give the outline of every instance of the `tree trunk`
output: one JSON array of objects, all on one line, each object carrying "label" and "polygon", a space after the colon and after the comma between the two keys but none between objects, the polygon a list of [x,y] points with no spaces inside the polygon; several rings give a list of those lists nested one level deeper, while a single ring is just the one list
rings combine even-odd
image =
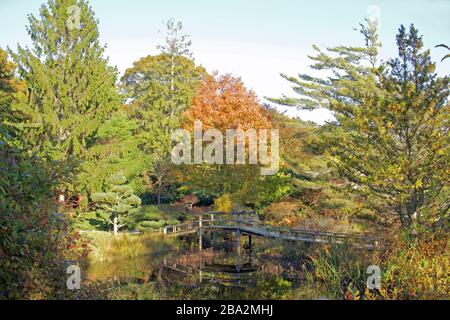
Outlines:
[{"label": "tree trunk", "polygon": [[117,236],[118,234],[118,218],[116,215],[113,220],[113,228],[114,236]]},{"label": "tree trunk", "polygon": [[171,59],[171,92],[173,95],[174,89],[174,70],[175,64],[174,60],[175,58],[174,54],[172,54]]},{"label": "tree trunk", "polygon": [[157,196],[157,204],[158,206],[161,205],[161,189],[159,186]]},{"label": "tree trunk", "polygon": [[157,198],[157,202],[158,206],[161,205],[161,201],[162,185],[162,181],[160,177],[158,180],[158,185]]}]

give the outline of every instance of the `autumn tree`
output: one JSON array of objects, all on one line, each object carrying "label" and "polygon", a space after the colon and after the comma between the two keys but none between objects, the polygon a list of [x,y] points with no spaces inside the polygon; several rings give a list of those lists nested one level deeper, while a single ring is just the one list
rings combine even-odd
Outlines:
[{"label": "autumn tree", "polygon": [[448,130],[448,111],[449,78],[436,76],[435,65],[430,59],[429,50],[424,50],[422,38],[412,25],[408,33],[403,26],[399,30],[397,41],[399,56],[384,63],[378,57],[379,46],[376,21],[368,21],[368,25],[361,25],[361,31],[365,40],[365,47],[352,47],[342,46],[328,49],[328,54],[315,47],[319,54],[313,57],[312,69],[327,71],[331,75],[323,78],[306,75],[295,77],[283,75],[292,85],[299,97],[294,98],[284,97],[272,101],[285,105],[306,109],[326,108],[332,111],[336,119],[331,134],[326,136],[325,143],[332,160],[340,175],[348,181],[349,192],[355,192],[362,196],[377,214],[378,221],[392,225],[398,222],[404,227],[411,226],[413,222],[423,225],[445,218],[449,211],[448,194],[449,143]]},{"label": "autumn tree", "polygon": [[[272,127],[272,123],[268,113],[264,109],[253,92],[246,88],[240,78],[229,75],[220,76],[216,74],[204,79],[192,101],[191,106],[184,116],[183,127],[193,131],[195,121],[201,122],[204,130],[211,129],[216,129],[223,133],[223,144],[226,145],[226,129],[268,129]],[[258,202],[256,189],[264,179],[260,175],[260,167],[256,165],[224,165],[197,164],[193,166],[185,166],[183,170],[182,179],[193,192],[205,192],[214,198],[229,193],[234,195],[236,202],[253,205]],[[249,144],[244,142],[247,149]]]},{"label": "autumn tree", "polygon": [[233,77],[229,74],[221,76],[215,74],[204,79],[192,101],[191,106],[185,114],[187,120],[184,124],[192,129],[195,121],[201,121],[204,129],[214,128],[224,133],[228,129],[235,129],[240,128],[244,130],[250,129],[271,128],[272,126],[270,119],[260,103],[255,93],[247,89],[240,78]]}]

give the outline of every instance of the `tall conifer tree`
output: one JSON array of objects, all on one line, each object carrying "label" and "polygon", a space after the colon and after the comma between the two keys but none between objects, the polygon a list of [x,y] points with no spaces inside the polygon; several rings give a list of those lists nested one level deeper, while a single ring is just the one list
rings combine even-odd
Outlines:
[{"label": "tall conifer tree", "polygon": [[163,191],[167,186],[171,163],[170,154],[172,147],[171,135],[180,125],[180,119],[182,112],[186,111],[201,81],[207,73],[202,66],[196,66],[190,50],[191,42],[188,35],[183,32],[181,23],[171,19],[167,22],[166,38],[164,44],[158,46],[161,54],[154,56],[147,56],[134,63],[133,67],[127,70],[122,80],[125,93],[135,110],[139,125],[138,134],[140,142],[140,148],[148,158],[147,170],[144,175],[148,178],[149,186],[155,192],[158,204],[160,204]]},{"label": "tall conifer tree", "polygon": [[50,0],[41,7],[39,17],[29,14],[29,25],[27,29],[32,41],[32,48],[18,47],[18,53],[12,55],[18,65],[20,77],[26,82],[28,99],[22,110],[31,117],[27,127],[33,128],[31,135],[36,148],[51,155],[53,159],[60,160],[72,157],[83,160],[88,158],[88,149],[95,140],[99,126],[117,106],[119,101],[115,86],[117,74],[116,70],[108,65],[108,61],[104,56],[104,49],[99,42],[98,22],[95,18],[93,12],[85,0]]},{"label": "tall conifer tree", "polygon": [[326,108],[333,112],[336,122],[329,127],[332,132],[323,138],[331,157],[332,162],[342,176],[348,180],[349,192],[355,192],[362,196],[383,222],[391,225],[398,222],[404,227],[415,225],[430,225],[442,219],[447,219],[450,207],[448,182],[450,161],[449,119],[449,77],[438,77],[435,71],[435,64],[431,61],[429,50],[424,50],[422,38],[413,25],[408,32],[402,25],[397,36],[398,58],[380,63],[378,57],[379,46],[376,21],[368,21],[368,26],[363,25],[361,31],[365,39],[365,47],[350,47],[342,46],[328,49],[326,53],[317,48],[318,54],[310,59],[314,60],[313,69],[327,71],[330,76],[325,79],[302,74],[298,77],[282,76],[294,85],[293,89],[300,97],[292,98],[270,99],[278,103],[305,109]]}]

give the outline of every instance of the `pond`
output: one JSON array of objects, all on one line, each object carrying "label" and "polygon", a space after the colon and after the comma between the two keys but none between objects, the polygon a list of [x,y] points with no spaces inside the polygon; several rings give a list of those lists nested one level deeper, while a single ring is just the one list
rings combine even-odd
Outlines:
[{"label": "pond", "polygon": [[236,234],[215,234],[214,238],[210,237],[203,241],[202,250],[192,245],[196,237],[189,236],[178,241],[184,242],[186,250],[182,250],[172,259],[164,260],[164,265],[162,278],[171,296],[178,297],[183,294],[183,298],[204,299],[326,299],[324,292],[319,286],[306,280],[303,271],[307,269],[301,248],[291,248],[289,244],[246,236],[236,241]]}]

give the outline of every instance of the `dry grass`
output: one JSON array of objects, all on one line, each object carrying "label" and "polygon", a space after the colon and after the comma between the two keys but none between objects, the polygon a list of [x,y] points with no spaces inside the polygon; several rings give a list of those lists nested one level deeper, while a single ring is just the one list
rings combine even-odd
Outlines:
[{"label": "dry grass", "polygon": [[164,258],[169,255],[172,250],[173,244],[169,239],[165,239],[161,236],[152,234],[136,235],[127,235],[123,234],[116,237],[109,233],[103,232],[91,232],[86,235],[92,240],[93,248],[88,258],[87,274],[86,278],[91,281],[104,280],[140,280],[146,282],[153,276],[155,272],[161,265]]}]

